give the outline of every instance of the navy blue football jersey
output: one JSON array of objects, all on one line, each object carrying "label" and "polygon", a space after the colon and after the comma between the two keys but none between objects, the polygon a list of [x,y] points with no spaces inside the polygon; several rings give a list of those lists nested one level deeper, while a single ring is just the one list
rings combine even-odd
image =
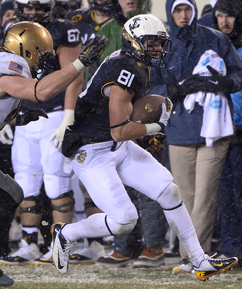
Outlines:
[{"label": "navy blue football jersey", "polygon": [[83,44],[90,38],[94,38],[97,32],[101,27],[101,26],[105,24],[108,20],[99,24],[96,23],[94,19],[93,13],[94,13],[92,10],[88,9],[77,9],[77,10],[67,13],[66,18],[67,19],[71,21],[80,32],[80,34],[81,40]]},{"label": "navy blue football jersey", "polygon": [[76,132],[82,136],[83,144],[113,140],[110,133],[109,108],[110,85],[116,85],[133,94],[133,103],[145,95],[149,79],[149,68],[145,69],[131,57],[119,49],[107,57],[95,73],[88,83],[85,91],[79,96],[75,110],[75,121],[73,126],[71,126],[72,130]]}]

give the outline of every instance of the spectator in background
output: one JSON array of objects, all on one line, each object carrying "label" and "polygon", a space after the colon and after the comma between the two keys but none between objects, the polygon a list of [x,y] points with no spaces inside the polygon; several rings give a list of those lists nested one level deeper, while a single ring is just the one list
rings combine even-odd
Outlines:
[{"label": "spectator in background", "polygon": [[[208,26],[206,27],[211,27],[212,29],[213,25],[213,11],[211,10],[210,12],[205,14],[206,15],[202,15],[200,19],[198,19],[197,23],[201,25]],[[210,3],[211,7],[213,8],[216,3],[217,0],[211,0]]]},{"label": "spectator in background", "polygon": [[[221,176],[218,192],[217,202],[221,233],[220,234],[221,239],[220,250],[223,255],[229,256],[236,255],[239,259],[239,265],[241,268],[242,254],[242,91],[240,91],[235,93],[231,94],[234,110],[234,115],[235,133],[231,140]],[[227,35],[236,49],[241,59],[242,59],[242,0],[218,0],[214,8],[214,28],[221,31]]]},{"label": "spectator in background", "polygon": [[201,17],[211,12],[212,12],[213,6],[212,8],[211,4],[206,4],[203,8],[202,12],[201,13]]},{"label": "spectator in background", "polygon": [[55,4],[52,10],[52,14],[54,18],[62,18],[64,19],[66,15],[69,10],[69,0],[55,0]]},{"label": "spectator in background", "polygon": [[[203,250],[209,254],[211,253],[211,242],[216,211],[216,204],[217,192],[221,173],[229,144],[228,135],[234,134],[231,113],[227,104],[231,104],[230,93],[242,90],[242,64],[239,56],[227,36],[220,32],[197,24],[197,8],[195,0],[166,0],[166,10],[169,28],[169,34],[172,40],[172,54],[169,62],[169,66],[165,69],[153,69],[151,76],[151,88],[148,93],[156,93],[169,96],[174,104],[173,111],[165,130],[168,143],[171,169],[175,182],[181,190],[181,197],[187,208],[193,222]],[[193,268],[187,259],[184,248],[180,245],[180,253],[183,260],[181,265],[173,269],[173,273],[192,272]],[[218,69],[226,67],[227,73],[223,76],[213,69],[209,64]],[[226,115],[226,120],[222,119],[212,121],[212,116],[206,114],[211,112],[213,116]],[[214,127],[214,132],[204,129],[207,122],[209,128]],[[220,124],[222,134],[215,134]],[[223,131],[224,127],[228,128],[228,132]],[[209,139],[216,135],[216,139]]]},{"label": "spectator in background", "polygon": [[0,11],[0,18],[1,28],[0,41],[2,42],[4,35],[2,29],[3,28],[6,21],[12,18],[17,14],[15,14],[14,5],[14,0],[7,0],[2,3]]},{"label": "spectator in background", "polygon": [[69,11],[73,11],[77,9],[81,9],[82,5],[83,0],[82,2],[82,0],[69,0],[69,4],[68,5],[69,7]]}]

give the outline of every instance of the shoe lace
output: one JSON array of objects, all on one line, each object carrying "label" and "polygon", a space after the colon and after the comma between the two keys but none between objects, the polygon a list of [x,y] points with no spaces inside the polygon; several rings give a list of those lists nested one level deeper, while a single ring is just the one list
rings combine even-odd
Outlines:
[{"label": "shoe lace", "polygon": [[66,243],[64,246],[63,253],[64,251],[64,260],[66,263],[69,259],[69,254],[71,249],[73,245],[72,243]]},{"label": "shoe lace", "polygon": [[206,254],[204,255],[205,259],[211,260],[215,258],[215,257],[219,254],[215,253],[214,254],[210,256]]}]

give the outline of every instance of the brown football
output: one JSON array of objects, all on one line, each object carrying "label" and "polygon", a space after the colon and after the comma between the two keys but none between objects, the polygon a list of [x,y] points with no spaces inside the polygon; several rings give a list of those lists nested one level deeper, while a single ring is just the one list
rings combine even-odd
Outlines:
[{"label": "brown football", "polygon": [[131,117],[132,122],[133,121],[139,121],[142,123],[150,123],[157,122],[160,118],[162,111],[162,103],[166,103],[166,98],[163,96],[154,94],[150,94],[143,97],[137,101],[133,104],[133,113]]}]

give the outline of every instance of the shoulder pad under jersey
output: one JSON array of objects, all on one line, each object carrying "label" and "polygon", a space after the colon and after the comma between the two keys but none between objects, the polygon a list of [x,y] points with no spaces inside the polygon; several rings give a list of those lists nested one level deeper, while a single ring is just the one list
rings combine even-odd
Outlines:
[{"label": "shoulder pad under jersey", "polygon": [[75,27],[73,23],[69,20],[65,19],[55,19],[50,25],[46,26],[47,29],[50,33],[53,39],[54,47],[55,51],[59,51],[57,50],[62,46],[69,46],[73,47],[78,45],[81,42],[80,37],[80,33],[79,29]]}]

